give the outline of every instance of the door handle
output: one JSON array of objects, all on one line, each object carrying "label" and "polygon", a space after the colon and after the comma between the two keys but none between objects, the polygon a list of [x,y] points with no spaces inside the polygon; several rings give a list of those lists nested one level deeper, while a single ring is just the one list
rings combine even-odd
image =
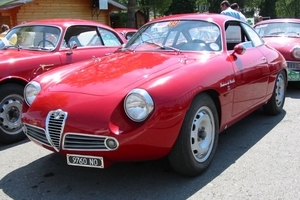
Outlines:
[{"label": "door handle", "polygon": [[41,67],[43,71],[47,68],[49,67],[53,67],[55,65],[53,64],[40,64],[40,68]]}]

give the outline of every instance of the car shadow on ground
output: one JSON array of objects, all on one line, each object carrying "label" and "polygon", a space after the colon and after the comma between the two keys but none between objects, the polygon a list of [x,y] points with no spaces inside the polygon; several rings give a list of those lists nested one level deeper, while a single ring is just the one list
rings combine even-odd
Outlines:
[{"label": "car shadow on ground", "polygon": [[288,98],[300,99],[300,86],[299,86],[300,84],[295,82],[289,82],[288,84],[286,96]]},{"label": "car shadow on ground", "polygon": [[68,166],[64,157],[57,154],[52,153],[14,171],[6,175],[0,182],[0,189],[9,197],[13,199],[165,199],[186,199],[204,187],[228,168],[265,136],[283,119],[286,113],[284,112],[276,116],[266,116],[261,109],[258,110],[223,132],[220,136],[217,151],[214,159],[208,170],[203,174],[194,178],[182,176],[172,171],[166,159],[135,163],[117,163],[106,169],[82,168],[80,167]]},{"label": "car shadow on ground", "polygon": [[0,152],[7,149],[14,147],[18,145],[20,145],[30,141],[28,138],[26,138],[23,140],[15,143],[9,144],[4,144],[0,143]]}]

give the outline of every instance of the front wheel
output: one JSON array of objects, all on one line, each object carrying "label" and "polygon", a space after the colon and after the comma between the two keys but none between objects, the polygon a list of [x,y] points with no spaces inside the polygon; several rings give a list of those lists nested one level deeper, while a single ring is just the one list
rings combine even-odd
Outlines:
[{"label": "front wheel", "polygon": [[21,85],[10,83],[12,84],[1,85],[0,88],[0,142],[6,144],[8,144],[16,142],[26,138],[25,134],[23,132],[22,127],[21,116],[22,112],[23,96],[23,88]]},{"label": "front wheel", "polygon": [[287,84],[287,80],[284,72],[282,71],[280,71],[277,76],[276,79],[274,88],[272,96],[268,102],[268,103],[263,106],[264,112],[271,115],[276,115],[280,113],[282,111],[285,100]]},{"label": "front wheel", "polygon": [[197,96],[194,100],[186,115],[180,132],[176,142],[173,148],[168,156],[170,164],[175,171],[181,174],[189,176],[195,176],[199,175],[205,171],[211,163],[217,147],[218,136],[219,132],[219,122],[216,107],[213,101],[209,95],[204,93]]}]

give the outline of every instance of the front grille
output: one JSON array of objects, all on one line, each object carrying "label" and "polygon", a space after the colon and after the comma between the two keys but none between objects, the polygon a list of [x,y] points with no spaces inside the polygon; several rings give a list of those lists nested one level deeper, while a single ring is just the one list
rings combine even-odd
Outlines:
[{"label": "front grille", "polygon": [[101,136],[91,136],[79,134],[75,134],[69,133],[65,135],[63,146],[64,149],[75,150],[108,150],[108,149],[105,145],[105,140],[109,137]]},{"label": "front grille", "polygon": [[39,142],[46,145],[50,146],[50,144],[47,139],[46,137],[45,130],[41,128],[34,126],[24,123],[24,125],[26,129],[26,135]]},{"label": "front grille", "polygon": [[293,70],[300,71],[300,62],[295,62],[287,61],[287,65],[288,69]]},{"label": "front grille", "polygon": [[67,112],[61,111],[63,110],[57,109],[59,110],[51,111],[49,112],[46,121],[46,136],[48,140],[53,147],[57,152],[59,152],[60,146],[61,136],[64,129],[65,122],[67,117]]},{"label": "front grille", "polygon": [[[60,146],[62,138],[62,134],[64,130],[65,123],[68,115],[68,113],[63,111],[59,109],[60,110],[50,111],[48,114],[46,120],[46,130],[28,124],[24,124],[28,136],[41,143],[48,146],[52,146],[58,153],[60,150]],[[95,135],[88,135],[80,133],[65,133],[62,144],[62,148],[66,150],[72,150],[95,151],[111,151],[117,149],[119,145],[118,141],[115,138],[111,137]]]}]

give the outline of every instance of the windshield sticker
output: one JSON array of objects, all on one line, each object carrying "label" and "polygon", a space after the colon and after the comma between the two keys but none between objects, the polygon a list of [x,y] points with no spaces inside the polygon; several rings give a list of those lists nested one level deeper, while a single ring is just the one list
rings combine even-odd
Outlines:
[{"label": "windshield sticker", "polygon": [[180,21],[170,21],[168,24],[168,26],[173,27],[178,25]]}]

